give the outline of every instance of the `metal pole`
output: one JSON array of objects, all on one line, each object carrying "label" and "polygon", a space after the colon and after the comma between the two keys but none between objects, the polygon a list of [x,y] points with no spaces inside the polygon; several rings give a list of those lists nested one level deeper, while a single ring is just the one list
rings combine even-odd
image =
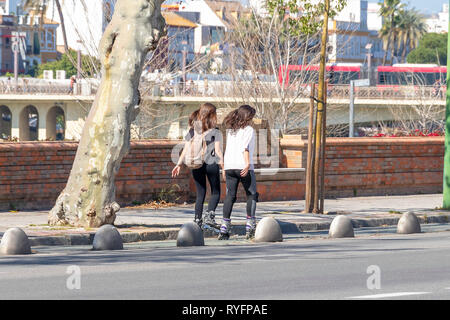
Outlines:
[{"label": "metal pole", "polygon": [[371,45],[368,50],[368,70],[369,86],[373,85],[372,84],[372,61],[371,57],[372,59],[371,50]]},{"label": "metal pole", "polygon": [[305,196],[305,207],[304,212],[309,214],[312,210],[312,206],[313,195],[312,197],[313,187],[312,181],[313,173],[313,157],[314,151],[313,138],[314,118],[315,100],[314,102],[315,92],[315,83],[311,84],[310,103],[309,119],[308,136],[308,143],[306,171]]},{"label": "metal pole", "polygon": [[[81,79],[82,61],[82,53],[81,55],[82,43],[84,43],[80,40],[78,40],[77,43],[78,43],[77,58],[77,80],[80,79]],[[70,54],[68,51],[67,54]]]},{"label": "metal pole", "polygon": [[187,52],[186,47],[184,47],[182,53],[182,74],[183,80],[183,96],[186,92],[186,68]]},{"label": "metal pole", "polygon": [[81,72],[82,64],[81,59],[82,61],[81,54],[81,50],[79,49],[77,53],[77,79],[81,79]]},{"label": "metal pole", "polygon": [[320,184],[320,194],[319,213],[323,214],[324,212],[324,205],[325,183],[325,158],[326,154],[325,150],[326,146],[326,122],[327,96],[328,82],[329,81],[325,82],[324,98],[323,119],[322,133],[321,160],[321,170],[320,175],[321,179]]},{"label": "metal pole", "polygon": [[18,81],[18,77],[19,69],[18,71],[19,59],[19,51],[18,51],[16,46],[15,45],[14,52],[14,77],[16,82]]},{"label": "metal pole", "polygon": [[354,82],[352,79],[350,82],[350,97],[349,116],[349,137],[354,137],[354,90]]},{"label": "metal pole", "polygon": [[[450,209],[450,83],[450,76],[448,70],[447,72],[447,82],[446,107],[445,130],[445,151],[444,155],[443,190],[443,209]],[[447,63],[447,69],[450,70],[450,34],[448,34]],[[449,20],[449,29],[450,27],[450,18]]]},{"label": "metal pole", "polygon": [[14,71],[15,87],[16,92],[17,90],[18,85],[19,61],[19,48],[18,37],[14,38],[13,46],[14,58]]}]

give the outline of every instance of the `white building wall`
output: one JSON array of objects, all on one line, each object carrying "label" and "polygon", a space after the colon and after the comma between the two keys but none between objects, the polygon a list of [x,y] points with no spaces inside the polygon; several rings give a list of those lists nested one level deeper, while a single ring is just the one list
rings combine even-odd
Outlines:
[{"label": "white building wall", "polygon": [[368,20],[367,18],[368,24],[368,29],[377,31],[381,30],[382,26],[382,18],[379,14],[380,6],[378,3],[376,3],[370,2],[372,3],[368,3]]},{"label": "white building wall", "polygon": [[267,15],[268,15],[268,11],[266,7],[266,0],[249,0],[249,6],[255,13],[255,14],[263,17]]},{"label": "white building wall", "polygon": [[197,27],[196,27],[194,31],[194,51],[195,53],[199,53],[201,49],[202,45],[202,27],[201,25]]},{"label": "white building wall", "polygon": [[333,19],[337,21],[356,22],[361,22],[361,0],[347,0],[347,6]]},{"label": "white building wall", "polygon": [[438,13],[439,14],[435,17],[428,19],[426,19],[427,29],[428,32],[442,33],[446,33],[448,32],[449,20],[449,5],[444,3],[443,7],[442,12]]},{"label": "white building wall", "polygon": [[336,16],[333,22],[330,22],[330,30],[336,25],[336,29],[342,32],[346,32],[346,34],[331,34],[329,38],[330,45],[332,45],[333,49],[329,57],[330,61],[362,63],[367,63],[367,57],[368,49],[366,49],[367,44],[372,44],[371,52],[374,59],[380,59],[385,55],[382,46],[382,40],[378,38],[377,33],[381,28],[382,24],[382,20],[378,13],[378,4],[374,3],[368,3],[367,0],[348,0],[347,5],[341,13]]},{"label": "white building wall", "polygon": [[183,2],[179,9],[180,11],[193,12],[200,12],[200,20],[199,22],[201,25],[208,26],[226,27],[220,19],[212,9],[202,0],[188,0]]},{"label": "white building wall", "polygon": [[[67,36],[68,46],[75,50],[81,49],[84,54],[88,54],[92,56],[98,56],[98,46],[106,25],[104,22],[105,18],[105,6],[108,2],[113,9],[116,0],[66,0],[61,3]],[[52,20],[60,23],[59,15],[54,0],[50,0],[49,3],[46,17]],[[57,36],[57,45],[63,47],[64,43],[61,26],[59,26]],[[82,42],[81,47],[79,41]]]},{"label": "white building wall", "polygon": [[21,5],[22,0],[6,0],[5,3],[5,13],[9,15],[18,15],[17,9],[18,5]]}]

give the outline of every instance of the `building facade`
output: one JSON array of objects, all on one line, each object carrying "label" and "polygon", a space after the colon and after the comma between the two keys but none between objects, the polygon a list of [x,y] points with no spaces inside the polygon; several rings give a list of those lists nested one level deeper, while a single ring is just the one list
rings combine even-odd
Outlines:
[{"label": "building facade", "polygon": [[[61,4],[64,19],[67,38],[69,48],[75,50],[81,50],[84,54],[96,57],[98,56],[98,46],[104,31],[111,20],[116,0],[64,0]],[[46,12],[46,18],[56,22],[60,24],[60,17],[54,0],[48,0]],[[64,40],[61,25],[57,30],[57,47],[60,52],[64,52]]]},{"label": "building facade", "polygon": [[[381,64],[384,56],[383,41],[379,36],[379,32],[382,23],[377,8],[378,4],[369,3],[365,0],[347,0],[347,5],[329,24],[329,42],[331,48],[329,58],[329,62],[334,63],[359,63],[364,64],[368,63],[368,54],[371,54],[371,61],[372,65],[377,65]],[[387,60],[390,64],[390,55]]]},{"label": "building facade", "polygon": [[172,11],[162,11],[162,14],[166,22],[167,28],[167,37],[163,38],[160,42],[157,49],[153,55],[150,67],[150,72],[159,69],[164,69],[168,71],[182,70],[184,65],[185,66],[189,65],[195,58],[194,44],[195,30],[198,26],[197,24]]},{"label": "building facade", "polygon": [[426,19],[427,30],[428,32],[441,33],[446,33],[448,32],[449,20],[449,5],[447,4],[443,4],[443,6],[442,11],[433,17],[428,19]]},{"label": "building facade", "polygon": [[0,0],[0,15],[20,15],[22,12],[22,0]]},{"label": "building facade", "polygon": [[180,4],[178,10],[185,18],[187,13],[198,13],[197,28],[195,28],[194,49],[195,53],[207,53],[210,47],[215,44],[223,41],[225,32],[227,31],[227,27],[212,8],[207,3],[211,1],[199,0],[188,0]]},{"label": "building facade", "polygon": [[56,45],[58,24],[50,20],[45,18],[41,21],[41,15],[36,15],[33,11],[26,14],[16,15],[0,15],[0,72],[3,74],[9,72],[14,73],[14,51],[16,46],[19,53],[18,58],[19,65],[18,72],[22,73],[26,72],[30,66],[43,63],[54,61],[58,58],[58,54]]}]

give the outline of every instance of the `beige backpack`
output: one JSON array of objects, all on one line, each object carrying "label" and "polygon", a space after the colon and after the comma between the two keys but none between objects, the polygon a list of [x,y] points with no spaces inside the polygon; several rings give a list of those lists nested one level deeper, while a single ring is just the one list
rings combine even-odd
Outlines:
[{"label": "beige backpack", "polygon": [[197,169],[201,167],[205,161],[205,158],[207,150],[207,145],[205,137],[211,130],[204,131],[206,132],[201,133],[197,130],[194,130],[194,134],[190,140],[185,144],[186,151],[184,161],[186,166],[191,169]]}]

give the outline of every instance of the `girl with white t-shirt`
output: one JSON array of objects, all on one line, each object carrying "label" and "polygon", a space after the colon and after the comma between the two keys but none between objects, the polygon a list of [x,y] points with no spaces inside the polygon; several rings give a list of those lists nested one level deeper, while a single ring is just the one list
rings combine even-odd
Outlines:
[{"label": "girl with white t-shirt", "polygon": [[251,125],[256,112],[251,106],[244,105],[227,115],[224,121],[227,131],[226,149],[224,159],[224,167],[226,179],[226,196],[223,208],[223,222],[220,229],[219,240],[225,240],[229,239],[231,226],[231,214],[233,206],[236,200],[236,196],[239,183],[242,183],[247,196],[247,214],[246,235],[247,239],[253,239],[256,227],[256,204],[258,200],[258,194],[256,190],[256,180],[254,172],[253,156],[255,148],[255,131]]}]

